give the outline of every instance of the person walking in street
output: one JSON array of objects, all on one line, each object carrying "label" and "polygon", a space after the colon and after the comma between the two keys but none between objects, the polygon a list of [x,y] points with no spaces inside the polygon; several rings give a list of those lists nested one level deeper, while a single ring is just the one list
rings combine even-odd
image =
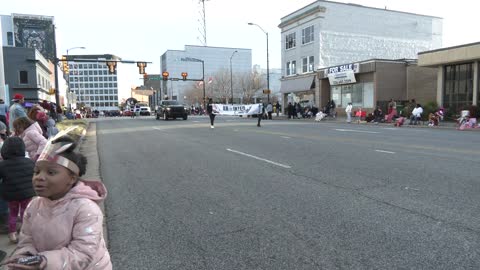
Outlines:
[{"label": "person walking in street", "polygon": [[9,111],[9,126],[10,132],[14,132],[13,124],[16,119],[22,117],[27,117],[27,115],[23,106],[22,105],[24,102],[24,96],[20,94],[15,94],[13,99],[12,100],[13,104],[10,106]]},{"label": "person walking in street", "polygon": [[3,99],[0,99],[0,122],[1,122],[7,126],[7,134],[9,134],[9,130],[7,120],[7,114],[9,110]]},{"label": "person walking in street", "polygon": [[257,116],[258,120],[257,125],[257,127],[261,127],[260,122],[261,124],[261,120],[263,116],[265,113],[265,109],[262,102],[261,104],[260,102],[259,107],[259,114]]},{"label": "person walking in street", "polygon": [[20,219],[21,219],[26,208],[30,201],[35,195],[32,184],[34,162],[25,156],[25,145],[21,138],[17,137],[8,137],[5,141],[1,150],[1,155],[3,159],[0,163],[0,178],[2,181],[0,185],[1,196],[3,200],[8,202],[9,215],[8,218],[8,233],[9,238],[12,243],[17,243],[17,218],[20,213]]},{"label": "person walking in street", "polygon": [[351,102],[349,102],[345,110],[345,111],[347,115],[347,122],[350,123],[351,123],[352,109],[353,107]]},{"label": "person walking in street", "polygon": [[272,120],[273,107],[271,103],[268,103],[267,108],[268,119],[271,120]]},{"label": "person walking in street", "polygon": [[[87,160],[82,154],[75,152],[76,144],[70,137],[64,135],[52,138],[35,164],[32,181],[34,189],[38,197],[34,197],[26,209],[17,247],[10,258],[6,260],[8,269],[68,269],[85,270],[89,269],[111,270],[112,266],[109,253],[104,240],[103,231],[103,214],[98,204],[106,198],[107,192],[105,186],[99,181],[86,181],[80,178],[86,173]],[[18,259],[33,255],[38,256],[38,263],[28,268],[17,263]]]},{"label": "person walking in street", "polygon": [[33,121],[27,117],[20,117],[14,121],[14,128],[16,132],[16,135],[20,137],[24,141],[26,150],[30,158],[35,162],[45,146],[47,142],[46,138],[43,135],[42,130],[38,123]]},{"label": "person walking in street", "polygon": [[212,98],[209,98],[207,106],[207,112],[209,115],[211,126],[212,130],[214,128],[214,124],[215,116],[216,116],[213,109],[213,102]]}]

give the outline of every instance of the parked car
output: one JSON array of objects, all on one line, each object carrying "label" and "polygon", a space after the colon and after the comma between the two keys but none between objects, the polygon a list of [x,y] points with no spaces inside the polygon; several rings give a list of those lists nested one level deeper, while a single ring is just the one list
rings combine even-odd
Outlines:
[{"label": "parked car", "polygon": [[125,116],[132,116],[133,112],[129,110],[125,110],[125,112],[124,110],[122,115]]},{"label": "parked car", "polygon": [[151,109],[149,107],[145,106],[141,106],[139,109],[139,114],[142,115],[150,116],[151,114]]},{"label": "parked car", "polygon": [[180,104],[178,101],[172,100],[162,100],[157,108],[156,117],[157,120],[161,118],[164,120],[167,120],[171,118],[175,119],[178,118],[182,118],[183,120],[187,120],[188,116],[187,110],[184,105]]}]

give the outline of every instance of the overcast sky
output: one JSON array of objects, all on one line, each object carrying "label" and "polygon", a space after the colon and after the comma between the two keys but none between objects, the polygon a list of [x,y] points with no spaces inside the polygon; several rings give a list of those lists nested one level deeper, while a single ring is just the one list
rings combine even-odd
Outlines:
[{"label": "overcast sky", "polygon": [[[109,53],[117,55],[126,60],[141,60],[154,62],[147,67],[147,74],[160,74],[159,58],[167,50],[183,50],[185,45],[201,45],[200,36],[201,5],[198,0],[146,0],[140,1],[96,0],[71,1],[49,0],[2,0],[0,12],[3,16],[13,13],[32,14],[54,16],[57,29],[57,46],[59,54],[65,54],[68,47],[85,46],[85,50],[72,50],[70,54],[100,54]],[[246,25],[250,21],[261,26],[270,35],[270,68],[280,68],[281,49],[279,24],[282,17],[313,2],[313,0],[210,0],[206,2],[207,46],[252,48],[252,64],[260,64],[262,68],[266,67],[266,36],[258,27]],[[479,16],[480,1],[467,0],[445,1],[421,0],[338,0],[337,2],[353,3],[368,6],[441,17],[443,18],[443,43],[444,47],[480,41]],[[133,77],[139,78],[138,74]]]}]

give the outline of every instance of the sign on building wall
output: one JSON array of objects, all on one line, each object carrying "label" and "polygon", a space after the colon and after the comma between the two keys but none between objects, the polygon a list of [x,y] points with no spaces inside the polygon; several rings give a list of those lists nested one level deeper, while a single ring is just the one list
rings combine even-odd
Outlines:
[{"label": "sign on building wall", "polygon": [[15,36],[15,43],[16,47],[33,48],[37,49],[44,57],[50,60],[53,60],[55,55],[54,50],[54,34],[53,17],[47,16],[13,14],[13,20]]},{"label": "sign on building wall", "polygon": [[329,82],[331,86],[338,85],[347,84],[356,83],[355,75],[353,70],[344,70],[346,71],[328,74],[328,76]]},{"label": "sign on building wall", "polygon": [[324,70],[324,76],[326,77],[330,74],[331,74],[348,71],[353,71],[353,73],[359,73],[359,68],[360,64],[358,63],[352,63],[350,64],[346,64],[328,68]]}]

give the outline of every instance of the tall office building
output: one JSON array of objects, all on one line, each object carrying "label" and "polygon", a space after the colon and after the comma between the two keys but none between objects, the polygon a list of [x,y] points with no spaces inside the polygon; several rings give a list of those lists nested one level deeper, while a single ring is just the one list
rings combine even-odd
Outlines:
[{"label": "tall office building", "polygon": [[105,111],[109,111],[118,110],[119,100],[117,72],[110,74],[107,66],[104,61],[109,60],[121,60],[118,56],[107,54],[102,55],[68,55],[69,70],[68,87],[76,96],[76,101],[73,105],[79,106],[83,106],[92,110]]},{"label": "tall office building", "polygon": [[[252,70],[252,58],[251,49],[202,46],[186,45],[184,50],[167,50],[161,57],[161,64],[162,72],[167,71],[172,78],[181,78],[181,72],[187,72],[190,79],[202,79],[202,62],[186,61],[188,58],[201,60],[205,63],[203,64],[206,84],[216,73],[223,70],[229,72],[230,70],[230,59],[231,61],[233,74],[250,73]],[[163,95],[189,105],[193,105],[190,101],[186,100],[184,94],[187,89],[191,89],[195,82],[189,81],[173,81],[163,82],[162,89]],[[234,99],[238,98],[238,92],[234,84]]]}]

